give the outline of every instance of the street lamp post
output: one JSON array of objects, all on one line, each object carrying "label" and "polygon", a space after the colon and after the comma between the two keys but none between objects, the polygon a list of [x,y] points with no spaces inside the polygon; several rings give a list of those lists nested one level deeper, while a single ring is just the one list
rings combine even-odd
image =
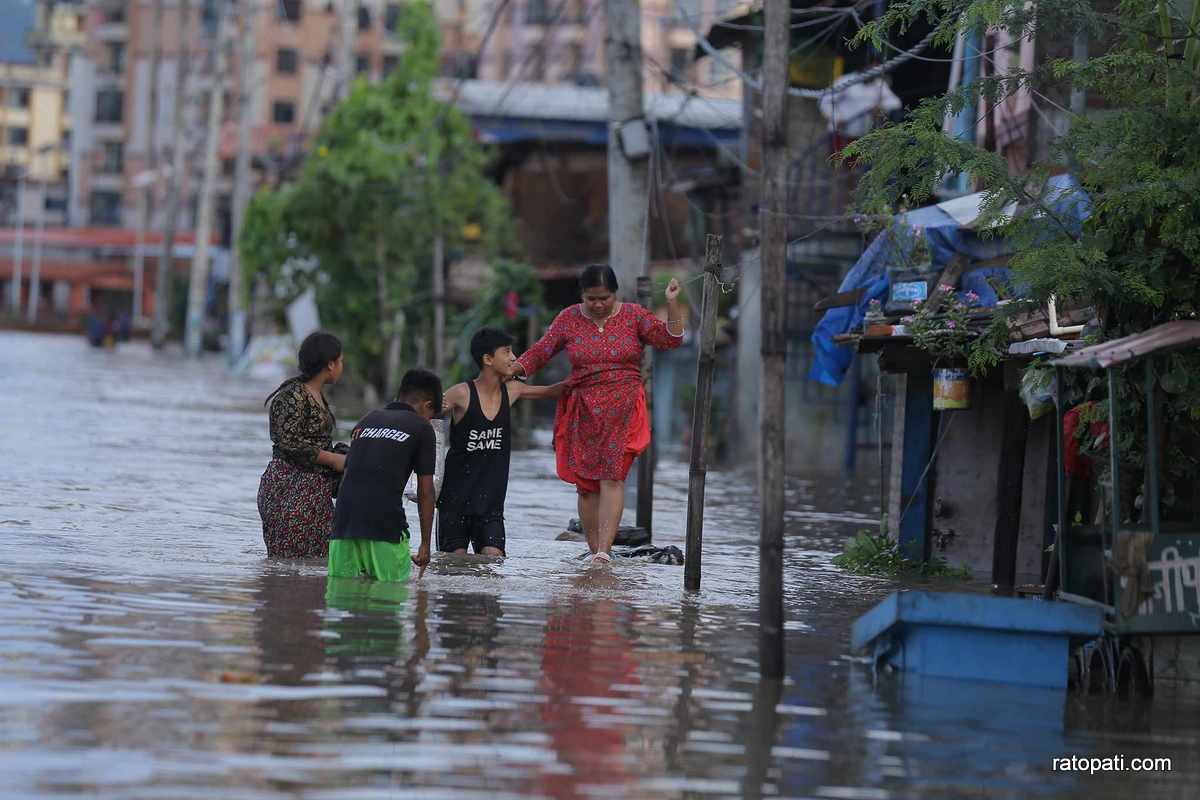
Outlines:
[{"label": "street lamp post", "polygon": [[136,174],[130,183],[139,190],[137,194],[139,202],[134,259],[134,281],[131,320],[136,327],[143,319],[144,285],[145,237],[147,202],[145,189],[158,182],[159,178],[171,174],[171,166],[165,166],[158,169],[147,170]]},{"label": "street lamp post", "polygon": [[14,269],[11,282],[10,303],[12,313],[14,317],[19,317],[21,309],[21,289],[23,274],[24,218],[22,212],[22,198],[24,194],[27,174],[26,169],[22,168],[18,181],[15,212],[17,225],[14,258]]},{"label": "street lamp post", "polygon": [[[36,323],[38,307],[40,299],[40,275],[45,217],[46,181],[43,177],[40,183],[39,199],[37,224],[30,278],[31,284],[27,309],[27,319],[30,325]],[[58,144],[45,144],[37,149],[36,155],[39,159],[47,153],[57,148]]]}]

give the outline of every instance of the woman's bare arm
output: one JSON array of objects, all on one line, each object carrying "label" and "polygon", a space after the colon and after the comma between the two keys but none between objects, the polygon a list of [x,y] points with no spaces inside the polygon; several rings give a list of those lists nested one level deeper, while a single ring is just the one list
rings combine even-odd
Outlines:
[{"label": "woman's bare arm", "polygon": [[522,398],[541,399],[556,398],[560,396],[564,388],[565,382],[561,382],[550,385],[532,385],[514,381],[509,384],[510,403],[514,403]]}]

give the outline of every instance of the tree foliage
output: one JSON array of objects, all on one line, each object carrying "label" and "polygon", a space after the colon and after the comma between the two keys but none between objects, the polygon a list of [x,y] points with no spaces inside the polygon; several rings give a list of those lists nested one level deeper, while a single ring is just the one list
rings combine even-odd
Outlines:
[{"label": "tree foliage", "polygon": [[[539,322],[545,322],[547,314],[544,308],[541,284],[535,272],[529,265],[509,260],[499,260],[494,264],[491,278],[480,290],[472,306],[455,318],[456,340],[456,357],[450,369],[450,383],[473,377],[477,369],[470,352],[470,341],[476,332],[485,327],[503,329],[517,340],[513,348],[519,352],[531,346],[527,333],[530,316]],[[515,308],[510,308],[510,294],[515,304]]]},{"label": "tree foliage", "polygon": [[[1179,0],[1124,0],[1110,5],[1075,0],[908,0],[891,4],[882,18],[860,30],[857,42],[880,44],[890,33],[923,18],[936,28],[936,42],[948,46],[959,34],[993,26],[1008,30],[1016,39],[1031,34],[1041,43],[1056,43],[1065,52],[1077,30],[1085,32],[1093,43],[1091,58],[1050,60],[1031,70],[992,76],[920,104],[900,123],[875,130],[848,148],[843,156],[870,166],[859,187],[859,206],[866,211],[897,210],[925,203],[946,174],[967,171],[986,194],[982,223],[1014,242],[1013,273],[1032,299],[1042,303],[1051,296],[1079,300],[1097,309],[1103,339],[1116,338],[1176,319],[1195,319],[1200,308],[1200,61],[1200,4]],[[1035,164],[1027,174],[1012,174],[1000,155],[945,135],[941,126],[946,115],[1007,97],[1020,89],[1034,90],[1037,102],[1083,89],[1104,109],[1070,117],[1070,128],[1055,138],[1050,163]],[[1165,397],[1165,420],[1174,432],[1194,436],[1200,423],[1200,358],[1176,354],[1159,367],[1159,386]],[[1091,201],[1091,214],[1080,229],[1055,213],[1045,178],[1066,166],[1076,175]],[[1120,392],[1133,403],[1140,402],[1141,370],[1124,378]],[[1130,426],[1132,458],[1137,461],[1144,446]],[[1187,454],[1176,454],[1175,469],[1191,467]],[[1020,210],[1007,221],[1001,210],[1014,201]],[[1144,412],[1129,404],[1126,419]]]},{"label": "tree foliage", "polygon": [[[324,121],[297,180],[258,194],[250,205],[238,246],[248,276],[267,275],[278,299],[288,300],[311,285],[316,291],[323,324],[343,335],[350,369],[385,391],[395,379],[388,369],[389,344],[399,336],[402,363],[415,363],[414,333],[426,335],[432,315],[431,273],[435,241],[441,235],[447,252],[473,249],[489,256],[512,255],[513,234],[509,208],[500,190],[486,177],[487,153],[474,141],[469,120],[433,96],[433,81],[437,73],[440,44],[437,24],[427,2],[404,5],[396,33],[405,46],[396,69],[379,85],[356,80],[345,98]],[[467,241],[466,229],[479,232],[478,241]]]}]

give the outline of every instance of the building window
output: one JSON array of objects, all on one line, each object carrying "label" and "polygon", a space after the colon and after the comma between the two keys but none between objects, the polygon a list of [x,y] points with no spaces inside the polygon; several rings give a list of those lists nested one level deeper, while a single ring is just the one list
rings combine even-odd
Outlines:
[{"label": "building window", "polygon": [[298,55],[296,49],[286,48],[281,48],[277,50],[276,59],[276,72],[283,74],[293,74],[297,72],[298,66]]},{"label": "building window", "polygon": [[371,11],[365,6],[359,4],[357,11],[357,25],[360,32],[370,31],[371,26]]},{"label": "building window", "polygon": [[386,6],[385,13],[385,28],[389,31],[394,32],[398,27],[400,12],[400,6],[395,3],[391,3]]},{"label": "building window", "polygon": [[104,23],[117,25],[126,23],[126,13],[124,8],[119,6],[116,6],[105,9],[104,13]]},{"label": "building window", "polygon": [[538,42],[533,48],[530,59],[528,75],[529,79],[535,82],[540,82],[545,80],[546,76],[546,66],[547,62],[546,47],[544,42]]},{"label": "building window", "polygon": [[584,65],[584,53],[583,46],[579,43],[575,42],[568,45],[567,52],[567,59],[568,75],[573,78],[577,76],[583,71]]},{"label": "building window", "polygon": [[122,122],[123,116],[123,92],[116,90],[101,90],[96,94],[95,122],[102,124],[118,124]]},{"label": "building window", "polygon": [[104,142],[103,159],[101,167],[102,172],[108,174],[118,174],[123,173],[124,169],[123,154],[123,144],[120,142]]},{"label": "building window", "polygon": [[272,119],[275,124],[293,124],[295,120],[295,103],[288,101],[274,101],[272,111]]},{"label": "building window", "polygon": [[382,59],[382,73],[384,77],[388,76],[398,66],[398,60],[397,56],[391,55],[385,55]]},{"label": "building window", "polygon": [[116,226],[121,225],[121,196],[118,192],[108,191],[92,191],[90,199],[90,215],[91,223],[95,225]]},{"label": "building window", "polygon": [[526,8],[526,23],[544,25],[550,21],[551,13],[547,0],[528,0]]},{"label": "building window", "polygon": [[30,107],[31,93],[30,88],[16,87],[9,89],[7,93],[7,107],[21,109]]},{"label": "building window", "polygon": [[121,43],[110,43],[107,45],[108,51],[108,68],[114,72],[123,72],[125,63],[125,45]]},{"label": "building window", "polygon": [[690,54],[688,50],[683,48],[672,48],[670,52],[670,66],[669,75],[671,82],[680,83],[686,82],[688,71],[690,64]]},{"label": "building window", "polygon": [[369,73],[371,65],[370,60],[370,55],[365,53],[359,53],[356,57],[355,67],[357,75],[364,75]]},{"label": "building window", "polygon": [[7,130],[7,144],[11,147],[24,147],[28,145],[28,129],[23,127],[9,127]]},{"label": "building window", "polygon": [[301,21],[302,17],[302,0],[277,0],[277,18],[284,21],[292,23],[297,23]]}]

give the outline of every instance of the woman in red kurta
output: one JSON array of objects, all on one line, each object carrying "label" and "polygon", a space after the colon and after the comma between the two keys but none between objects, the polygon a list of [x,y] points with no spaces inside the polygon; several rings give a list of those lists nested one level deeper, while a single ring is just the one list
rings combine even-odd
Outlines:
[{"label": "woman in red kurta", "polygon": [[558,476],[577,488],[580,518],[594,561],[607,564],[623,511],[625,478],[634,459],[650,444],[650,426],[639,369],[645,344],[660,350],[674,349],[682,342],[683,324],[678,299],[680,285],[673,279],[666,289],[668,317],[666,324],[640,305],[616,301],[617,281],[611,267],[600,265],[586,268],[580,280],[582,303],[566,308],[556,317],[544,336],[519,358],[518,366],[529,377],[559,351],[565,349],[573,369],[558,402],[554,433]]}]

